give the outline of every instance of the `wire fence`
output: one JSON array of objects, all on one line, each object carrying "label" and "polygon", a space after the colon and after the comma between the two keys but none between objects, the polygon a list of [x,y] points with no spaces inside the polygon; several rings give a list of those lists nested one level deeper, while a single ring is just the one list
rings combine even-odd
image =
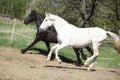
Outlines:
[{"label": "wire fence", "polygon": [[[23,34],[15,31],[16,27],[16,19],[14,19],[14,23],[13,24],[12,29],[8,30],[4,31],[6,30],[2,31],[4,30],[0,30],[0,34],[1,33],[7,34],[6,33],[10,34],[10,39],[9,37],[10,41],[10,44],[12,44],[14,39],[14,35],[18,35],[26,38],[30,38],[33,39],[33,37],[28,35]],[[30,30],[31,30],[32,33],[34,31],[35,32],[37,31],[31,28],[26,27]],[[7,40],[7,37],[6,38]]]}]

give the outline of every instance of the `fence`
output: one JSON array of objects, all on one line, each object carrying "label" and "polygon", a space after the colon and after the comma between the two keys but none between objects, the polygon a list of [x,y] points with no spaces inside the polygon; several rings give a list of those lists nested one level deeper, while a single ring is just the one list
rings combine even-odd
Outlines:
[{"label": "fence", "polygon": [[[13,27],[12,28],[10,32],[10,30],[8,31],[9,30],[3,31],[0,30],[0,33],[10,33],[11,34],[10,39],[10,44],[14,43],[13,42],[13,39],[15,34],[23,37],[29,38],[33,38],[33,37],[19,33],[20,32],[15,32],[16,26],[16,19],[14,19]],[[35,32],[37,31],[31,28],[26,27],[29,29],[32,29],[30,30]]]}]

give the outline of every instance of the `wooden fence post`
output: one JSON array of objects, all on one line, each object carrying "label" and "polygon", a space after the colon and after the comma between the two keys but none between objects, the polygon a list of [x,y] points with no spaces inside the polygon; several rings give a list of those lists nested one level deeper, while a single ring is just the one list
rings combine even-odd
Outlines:
[{"label": "wooden fence post", "polygon": [[15,18],[14,22],[11,34],[11,43],[9,44],[12,44],[13,43],[13,39],[15,31],[16,20]]}]

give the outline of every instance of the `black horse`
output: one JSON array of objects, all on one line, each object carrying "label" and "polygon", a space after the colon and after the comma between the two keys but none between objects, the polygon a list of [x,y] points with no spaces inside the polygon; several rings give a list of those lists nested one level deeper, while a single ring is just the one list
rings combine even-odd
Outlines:
[{"label": "black horse", "polygon": [[[21,50],[22,53],[24,53],[28,50],[38,42],[40,41],[44,41],[47,47],[48,51],[50,51],[50,44],[48,43],[58,43],[57,38],[57,34],[54,28],[55,27],[50,26],[52,27],[50,27],[46,30],[45,31],[39,32],[39,27],[44,19],[44,16],[43,16],[34,10],[31,10],[31,12],[28,16],[24,21],[25,24],[27,24],[31,22],[34,22],[35,21],[37,29],[36,37],[34,41],[27,47],[26,48]],[[85,59],[88,57],[84,54],[83,53],[83,49],[82,48],[78,49],[79,48],[73,48],[76,54],[78,63],[80,66],[82,63],[82,62],[80,58],[80,54],[81,52],[81,56],[84,60]],[[91,53],[89,54],[93,55],[93,52],[91,48],[89,47],[84,47]]]}]

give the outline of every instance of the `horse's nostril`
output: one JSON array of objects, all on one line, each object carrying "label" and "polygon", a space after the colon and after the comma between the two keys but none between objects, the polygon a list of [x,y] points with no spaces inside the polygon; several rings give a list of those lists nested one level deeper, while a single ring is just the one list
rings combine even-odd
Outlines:
[{"label": "horse's nostril", "polygon": [[27,25],[29,23],[27,21],[23,21],[25,22],[23,23]]},{"label": "horse's nostril", "polygon": [[45,31],[43,29],[39,28],[39,32]]},{"label": "horse's nostril", "polygon": [[40,27],[39,30],[40,33],[42,31]]}]

